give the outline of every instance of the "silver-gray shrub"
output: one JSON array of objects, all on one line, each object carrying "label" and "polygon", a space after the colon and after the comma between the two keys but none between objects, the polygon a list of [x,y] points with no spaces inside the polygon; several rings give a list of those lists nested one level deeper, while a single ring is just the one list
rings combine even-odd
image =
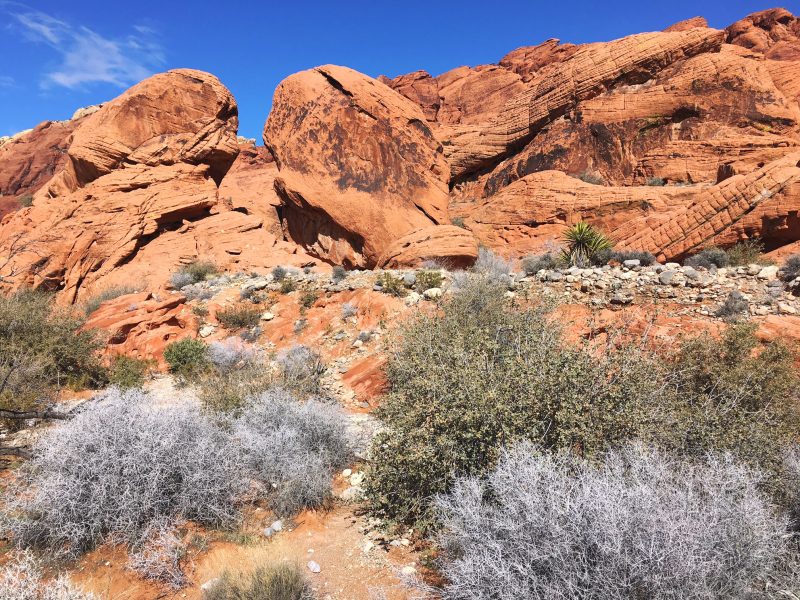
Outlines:
[{"label": "silver-gray shrub", "polygon": [[508,276],[513,270],[513,262],[503,258],[487,248],[480,248],[478,254],[476,261],[473,267],[473,271],[480,274],[491,277],[500,278],[504,276]]},{"label": "silver-gray shrub", "polygon": [[96,596],[90,593],[86,593],[71,584],[68,578],[63,574],[45,581],[40,563],[30,551],[23,551],[12,557],[0,570],[0,597],[4,600],[97,600]]},{"label": "silver-gray shrub", "polygon": [[351,453],[351,446],[346,434],[348,422],[342,410],[334,403],[311,399],[301,403],[296,401],[289,391],[279,388],[275,388],[251,398],[232,425],[232,432],[242,449],[244,463],[255,479],[264,485],[269,504],[278,515],[290,515],[301,509],[321,504],[331,494],[332,474],[347,463]]},{"label": "silver-gray shrub", "polygon": [[213,526],[229,525],[238,518],[238,500],[248,487],[248,476],[242,467],[239,451],[226,432],[201,413],[198,407],[187,404],[168,404],[154,402],[142,391],[112,389],[75,417],[44,432],[35,445],[33,458],[26,465],[8,497],[2,523],[20,546],[51,549],[71,557],[111,538],[119,542],[135,543],[153,522],[159,519],[186,519]]},{"label": "silver-gray shrub", "polygon": [[278,367],[280,380],[283,385],[297,392],[302,396],[319,394],[321,390],[321,378],[324,372],[325,368],[320,355],[306,346],[298,344],[283,350],[276,357],[276,362]]},{"label": "silver-gray shrub", "polygon": [[226,374],[242,368],[254,366],[263,362],[264,358],[263,352],[251,344],[247,343],[238,337],[229,337],[224,340],[212,342],[209,346],[208,353],[208,358],[213,367],[221,374]]},{"label": "silver-gray shrub", "polygon": [[608,453],[598,466],[570,456],[539,453],[534,446],[524,442],[505,454],[484,481],[478,478],[459,479],[451,493],[438,499],[443,525],[441,534],[442,570],[448,581],[441,591],[443,600],[589,599],[596,600],[649,599],[735,599],[777,597],[763,591],[766,582],[797,589],[797,573],[787,581],[783,562],[787,555],[787,519],[780,515],[758,490],[759,474],[723,456],[710,456],[705,461],[687,462],[638,446]]},{"label": "silver-gray shrub", "polygon": [[139,540],[134,544],[128,558],[128,566],[144,578],[163,582],[175,589],[179,589],[186,584],[186,578],[181,565],[181,560],[186,552],[186,548],[178,534],[178,528],[181,523],[168,519],[156,519],[150,523],[142,533]]}]

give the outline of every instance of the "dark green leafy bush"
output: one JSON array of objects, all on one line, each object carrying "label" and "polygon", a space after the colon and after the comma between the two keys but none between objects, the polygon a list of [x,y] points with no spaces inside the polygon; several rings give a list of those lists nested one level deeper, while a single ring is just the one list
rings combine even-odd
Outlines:
[{"label": "dark green leafy bush", "polygon": [[96,354],[103,344],[94,331],[81,330],[83,321],[72,312],[55,306],[51,295],[32,291],[23,291],[0,298],[0,407],[11,410],[44,409],[60,387],[95,387],[106,382],[106,372]]},{"label": "dark green leafy bush", "polygon": [[585,222],[580,222],[568,227],[563,237],[566,248],[562,251],[564,260],[570,265],[585,267],[591,264],[592,260],[599,253],[611,249],[613,244],[609,238],[593,226]]},{"label": "dark green leafy bush", "polygon": [[402,297],[406,295],[406,289],[402,279],[393,275],[389,272],[384,272],[377,278],[377,283],[383,292],[389,295],[397,297]]},{"label": "dark green leafy bush", "polygon": [[763,256],[764,246],[760,240],[754,239],[751,239],[738,242],[726,250],[728,257],[730,266],[740,266],[752,264],[762,264],[766,262]]},{"label": "dark green leafy bush", "polygon": [[430,499],[447,490],[456,476],[481,474],[493,465],[502,446],[524,438],[540,440],[548,448],[577,448],[590,457],[619,441],[636,435],[649,421],[664,385],[660,368],[635,348],[598,357],[587,349],[569,347],[562,341],[560,330],[543,309],[515,310],[505,303],[502,290],[488,277],[476,277],[443,305],[441,313],[420,315],[396,337],[388,357],[387,374],[390,390],[378,413],[386,427],[375,440],[370,474],[366,481],[373,508],[391,519],[429,523],[432,517]]},{"label": "dark green leafy bush", "polygon": [[773,490],[780,492],[783,450],[800,437],[798,390],[791,352],[782,344],[772,343],[755,352],[758,342],[751,326],[731,325],[720,340],[707,335],[684,343],[677,352],[663,356],[627,344],[573,346],[563,340],[558,327],[541,308],[518,310],[505,303],[502,292],[487,279],[476,278],[443,304],[441,312],[421,315],[401,330],[390,349],[386,371],[390,390],[378,413],[386,428],[376,437],[367,489],[372,508],[387,518],[427,526],[433,522],[430,501],[435,495],[447,491],[457,476],[481,476],[495,463],[501,448],[521,439],[535,440],[546,451],[569,450],[593,459],[627,439],[640,439],[684,455],[699,456],[711,450],[725,451],[770,474]]},{"label": "dark green leafy bush", "polygon": [[421,293],[429,289],[436,288],[440,288],[443,282],[443,278],[440,272],[435,270],[421,270],[416,273],[415,289]]},{"label": "dark green leafy bush", "polygon": [[150,368],[150,361],[133,358],[125,355],[116,357],[113,361],[109,370],[108,378],[109,384],[114,385],[123,389],[132,388],[141,388],[144,384]]},{"label": "dark green leafy bush", "polygon": [[187,337],[166,346],[164,353],[164,357],[169,366],[170,373],[187,377],[196,376],[209,367],[208,350],[208,346],[200,340]]}]

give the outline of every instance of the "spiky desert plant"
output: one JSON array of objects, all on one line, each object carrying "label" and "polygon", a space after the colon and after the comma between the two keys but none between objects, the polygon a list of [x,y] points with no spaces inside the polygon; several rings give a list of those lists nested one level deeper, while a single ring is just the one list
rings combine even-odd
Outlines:
[{"label": "spiky desert plant", "polygon": [[564,235],[563,240],[566,244],[566,248],[563,251],[564,257],[571,265],[584,266],[589,265],[593,256],[599,252],[610,249],[613,245],[612,241],[603,233],[591,225],[585,222],[579,222],[568,228]]}]

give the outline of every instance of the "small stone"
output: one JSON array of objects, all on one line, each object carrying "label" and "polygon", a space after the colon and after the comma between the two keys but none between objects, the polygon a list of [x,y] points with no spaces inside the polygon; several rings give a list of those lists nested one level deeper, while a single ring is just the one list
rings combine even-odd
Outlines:
[{"label": "small stone", "polygon": [[671,285],[673,279],[675,275],[675,270],[664,270],[659,276],[659,283],[663,285]]},{"label": "small stone", "polygon": [[416,282],[416,274],[412,272],[408,272],[403,277],[403,282],[405,286],[409,288],[414,286]]},{"label": "small stone", "polygon": [[547,280],[551,282],[558,282],[563,280],[564,276],[561,272],[557,271],[553,271],[547,275]]},{"label": "small stone", "polygon": [[262,532],[263,536],[267,538],[271,538],[275,533],[275,531],[270,527],[266,527]]},{"label": "small stone", "polygon": [[402,566],[401,573],[406,576],[411,576],[415,575],[417,571],[416,571],[415,567],[408,565],[403,567]]},{"label": "small stone", "polygon": [[210,591],[213,588],[219,583],[220,579],[218,578],[213,578],[200,585],[200,589],[204,592]]},{"label": "small stone", "polygon": [[428,299],[434,299],[442,297],[442,289],[434,287],[428,289],[423,292],[424,297]]},{"label": "small stone", "polygon": [[614,294],[610,299],[611,304],[619,305],[623,305],[632,304],[633,298],[629,296],[621,294]]},{"label": "small stone", "polygon": [[638,259],[631,259],[623,261],[623,266],[627,267],[628,268],[632,268],[641,266],[641,261]]},{"label": "small stone", "polygon": [[282,521],[280,520],[276,520],[271,526],[272,529],[276,532],[278,532],[282,530]]},{"label": "small stone", "polygon": [[307,563],[307,566],[309,570],[313,573],[320,573],[321,571],[321,567],[317,562],[312,560]]},{"label": "small stone", "polygon": [[352,470],[348,468],[342,471],[342,476],[348,478],[352,475]]},{"label": "small stone", "polygon": [[361,339],[357,339],[352,343],[351,347],[354,348],[359,348],[363,346],[363,342]]},{"label": "small stone", "polygon": [[199,332],[198,332],[201,338],[205,338],[209,336],[214,333],[215,329],[215,327],[211,325],[204,325],[204,326],[200,328]]},{"label": "small stone", "polygon": [[268,312],[263,313],[260,318],[263,321],[269,321],[274,320],[275,316],[272,312],[266,311]]},{"label": "small stone", "polygon": [[363,472],[358,472],[351,475],[350,480],[351,485],[358,486],[362,484],[364,480],[364,476],[365,477]]},{"label": "small stone", "polygon": [[407,306],[412,306],[418,304],[422,299],[422,295],[412,291],[405,297],[404,302]]},{"label": "small stone", "polygon": [[797,309],[793,306],[789,304],[785,303],[778,303],[778,309],[781,314],[794,315],[798,313]]}]

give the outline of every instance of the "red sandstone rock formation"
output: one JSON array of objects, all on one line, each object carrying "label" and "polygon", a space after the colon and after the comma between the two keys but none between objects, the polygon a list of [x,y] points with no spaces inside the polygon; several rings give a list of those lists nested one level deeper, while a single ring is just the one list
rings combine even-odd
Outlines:
[{"label": "red sandstone rock formation", "polygon": [[324,66],[294,75],[283,81],[276,90],[273,107],[264,129],[264,141],[276,159],[279,172],[274,184],[282,201],[288,235],[310,252],[331,262],[354,266],[374,266],[381,255],[395,240],[412,231],[448,221],[448,168],[439,143],[432,134],[419,107],[377,80],[343,67]]}]

